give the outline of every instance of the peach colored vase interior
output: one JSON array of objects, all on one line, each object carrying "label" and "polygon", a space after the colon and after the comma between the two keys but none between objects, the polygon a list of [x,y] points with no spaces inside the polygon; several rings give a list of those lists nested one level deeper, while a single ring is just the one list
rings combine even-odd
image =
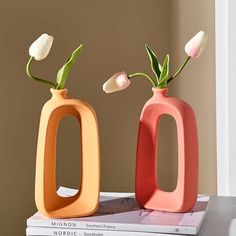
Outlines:
[{"label": "peach colored vase interior", "polygon": [[[99,144],[98,127],[96,115],[92,107],[83,101],[67,98],[67,89],[59,90],[51,89],[52,97],[43,107],[41,115],[38,139],[36,169],[35,194],[36,205],[39,211],[46,216],[56,218],[64,218],[85,216],[93,214],[96,210],[98,205],[100,186],[100,167]],[[56,149],[57,131],[60,120],[65,116],[73,116],[77,118],[81,128],[81,148],[82,168],[80,189],[76,195],[71,197],[62,197],[57,194],[56,183]]]},{"label": "peach colored vase interior", "polygon": [[[193,208],[196,202],[198,190],[198,144],[196,120],[192,108],[185,102],[173,97],[168,97],[167,93],[167,89],[157,89],[153,88],[154,95],[144,106],[140,119],[140,121],[137,148],[136,167],[135,192],[138,203],[143,207],[149,209],[160,210],[174,212],[185,212]],[[171,115],[175,119],[177,128],[178,154],[178,176],[176,189],[171,192],[166,192],[159,188],[158,184],[156,167],[157,165],[157,148],[158,129],[160,117],[165,114]]]}]

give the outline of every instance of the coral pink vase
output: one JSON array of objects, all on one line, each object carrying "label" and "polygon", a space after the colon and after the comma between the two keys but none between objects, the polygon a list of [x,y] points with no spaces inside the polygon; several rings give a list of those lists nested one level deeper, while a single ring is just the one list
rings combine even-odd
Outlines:
[{"label": "coral pink vase", "polygon": [[[144,106],[140,119],[137,149],[136,164],[136,172],[135,187],[136,199],[141,206],[148,209],[168,211],[171,212],[185,212],[193,208],[196,202],[198,190],[198,144],[196,120],[193,110],[186,102],[167,95],[168,89],[159,89],[153,88],[154,95]],[[157,163],[157,147],[158,129],[160,117],[166,114],[170,115],[175,119],[177,127],[178,153],[178,176],[176,189],[171,192],[166,192],[159,188],[156,169]]]}]

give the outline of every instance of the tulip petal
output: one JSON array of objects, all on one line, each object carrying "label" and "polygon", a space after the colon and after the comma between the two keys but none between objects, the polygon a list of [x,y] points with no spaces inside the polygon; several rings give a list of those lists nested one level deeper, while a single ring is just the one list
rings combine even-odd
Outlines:
[{"label": "tulip petal", "polygon": [[53,43],[53,37],[45,33],[44,33],[37,39],[32,43],[29,49],[29,55],[32,57],[34,57],[34,59],[39,61],[40,60],[44,60],[42,59],[46,58],[49,53]]},{"label": "tulip petal", "polygon": [[200,31],[191,39],[189,41],[185,46],[185,51],[187,55],[193,58],[198,58],[204,50],[207,42],[207,36],[205,32],[204,31]]},{"label": "tulip petal", "polygon": [[130,80],[128,78],[127,74],[123,71],[115,74],[103,84],[103,91],[107,93],[110,93],[122,90],[126,88],[130,85]]}]

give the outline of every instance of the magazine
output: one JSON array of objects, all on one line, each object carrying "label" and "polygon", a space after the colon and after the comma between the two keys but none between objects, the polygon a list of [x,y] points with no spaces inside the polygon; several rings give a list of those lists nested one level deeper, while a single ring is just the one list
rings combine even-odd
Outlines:
[{"label": "magazine", "polygon": [[[134,193],[125,193],[103,192],[100,195],[100,201],[98,210],[94,215],[86,217],[63,219],[55,219],[44,217],[38,212],[27,220],[27,227],[40,227],[72,229],[106,230],[115,231],[145,232],[162,233],[196,235],[198,232],[205,215],[209,199],[209,196],[199,195],[195,206],[191,211],[184,213],[172,213],[168,212],[144,209],[140,207],[136,201]],[[77,190],[61,187],[57,190],[59,195],[64,197],[73,195],[77,193]]]}]

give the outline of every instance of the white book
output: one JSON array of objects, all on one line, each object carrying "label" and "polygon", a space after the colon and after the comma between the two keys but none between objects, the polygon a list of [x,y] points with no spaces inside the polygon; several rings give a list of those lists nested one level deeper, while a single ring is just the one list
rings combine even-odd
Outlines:
[{"label": "white book", "polygon": [[171,234],[153,233],[137,232],[119,231],[101,230],[71,229],[56,228],[36,227],[27,227],[26,230],[26,236],[34,236],[38,235],[43,236],[183,236],[185,235],[174,234],[176,235]]},{"label": "white book", "polygon": [[[199,195],[195,206],[191,211],[184,213],[172,213],[160,211],[149,210],[141,208],[136,201],[134,193],[112,193],[106,192],[100,194],[100,201],[98,210],[94,215],[86,217],[63,219],[55,219],[44,217],[39,212],[27,219],[27,227],[42,227],[55,228],[82,229],[120,231],[143,232],[160,233],[196,235],[198,232],[206,213],[206,209],[209,201],[209,196],[205,196]],[[77,190],[61,187],[60,187],[57,193],[61,196],[71,196],[77,193]]]}]

